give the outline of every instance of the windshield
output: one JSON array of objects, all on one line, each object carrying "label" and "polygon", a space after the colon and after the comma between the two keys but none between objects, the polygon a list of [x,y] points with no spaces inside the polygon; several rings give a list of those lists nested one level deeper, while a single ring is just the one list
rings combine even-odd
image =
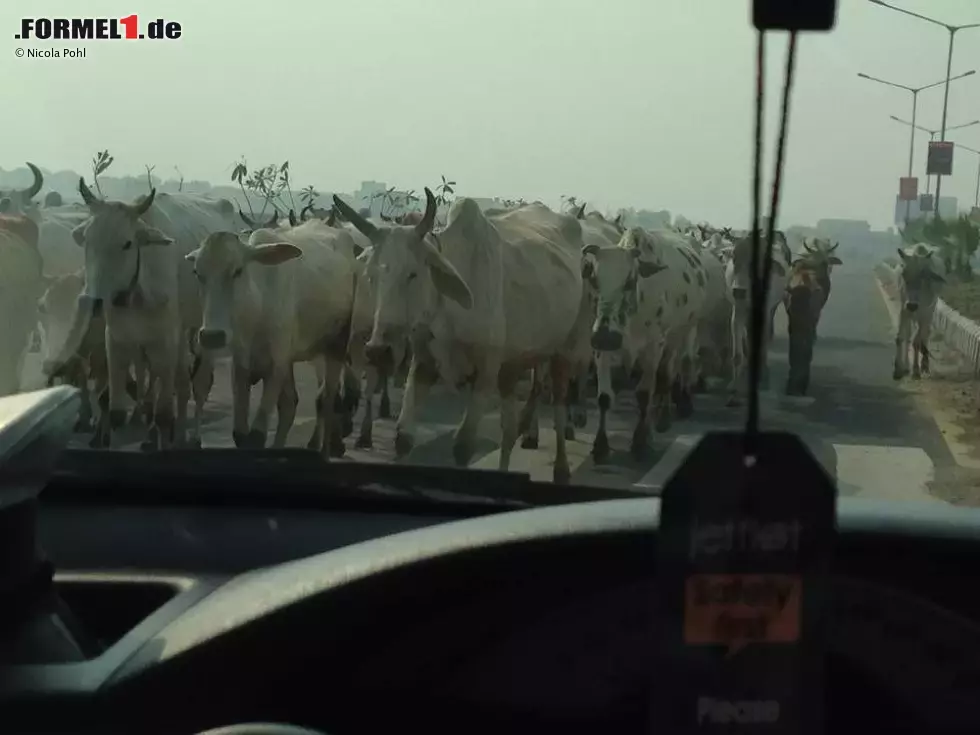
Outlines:
[{"label": "windshield", "polygon": [[[515,2],[287,3],[247,6],[135,0],[124,9],[56,2],[0,10],[7,33],[7,108],[0,177],[0,395],[66,382],[82,390],[82,408],[71,447],[151,454],[171,448],[311,448],[331,461],[521,471],[573,502],[568,484],[656,494],[704,432],[744,426],[750,262],[754,32],[747,0],[617,1],[597,8]],[[802,35],[766,310],[768,341],[760,404],[762,427],[796,432],[837,480],[842,496],[975,504],[980,496],[978,398],[980,300],[973,276],[980,208],[980,109],[975,107],[980,27],[951,33],[902,9],[954,24],[980,23],[980,10],[958,0],[895,0],[895,5],[844,0],[834,33]],[[772,161],[786,44],[777,34],[768,48],[766,161]]]}]

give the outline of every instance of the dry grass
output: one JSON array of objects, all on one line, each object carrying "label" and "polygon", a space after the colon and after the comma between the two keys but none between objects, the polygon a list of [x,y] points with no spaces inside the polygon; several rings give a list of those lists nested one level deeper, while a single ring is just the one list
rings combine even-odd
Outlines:
[{"label": "dry grass", "polygon": [[948,305],[970,319],[980,321],[980,278],[969,281],[962,281],[952,282],[945,286],[942,292],[941,297]]}]

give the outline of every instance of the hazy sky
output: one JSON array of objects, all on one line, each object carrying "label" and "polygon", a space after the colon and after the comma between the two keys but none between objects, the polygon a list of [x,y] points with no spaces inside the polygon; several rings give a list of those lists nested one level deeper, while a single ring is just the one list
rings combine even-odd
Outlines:
[{"label": "hazy sky", "polygon": [[[187,0],[88,0],[84,12],[92,17],[140,14],[142,22],[162,15],[183,25],[179,41],[88,42],[85,60],[15,58],[15,47],[68,46],[72,43],[13,41],[22,14],[71,17],[80,14],[78,0],[0,3],[0,22],[9,38],[0,66],[5,91],[0,166],[14,169],[27,159],[51,169],[87,170],[94,151],[108,147],[116,158],[112,174],[139,173],[149,163],[165,178],[177,164],[187,178],[227,182],[233,160],[244,153],[252,164],[289,159],[296,184],[347,192],[368,178],[418,190],[444,173],[458,181],[461,194],[556,200],[570,193],[597,206],[662,208],[715,223],[743,226],[749,214],[754,37],[747,0],[568,0],[359,0],[348,2],[289,0],[265,3]],[[907,171],[909,129],[888,116],[910,117],[912,94],[859,79],[858,71],[914,87],[944,78],[948,35],[942,28],[857,0],[842,0],[835,32],[802,36],[792,111],[782,223],[811,223],[822,217],[864,218],[881,227],[890,224],[899,177]],[[978,0],[893,0],[893,4],[954,23],[980,22]],[[950,85],[949,126],[980,118],[980,73]],[[774,151],[785,37],[772,35],[770,43],[768,147]],[[943,192],[972,204],[979,156],[961,150]],[[952,74],[980,67],[980,28],[957,33]],[[920,93],[918,123],[931,129],[940,127],[942,87]],[[979,125],[948,136],[980,150]],[[926,135],[918,134],[915,171],[924,173]]]}]

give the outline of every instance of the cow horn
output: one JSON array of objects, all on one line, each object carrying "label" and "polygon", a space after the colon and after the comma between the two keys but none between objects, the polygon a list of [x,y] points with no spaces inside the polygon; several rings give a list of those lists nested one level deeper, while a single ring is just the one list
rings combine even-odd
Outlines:
[{"label": "cow horn", "polygon": [[301,209],[300,214],[300,220],[304,222],[307,218],[308,220],[307,213],[311,214],[314,208],[312,203],[309,203]]},{"label": "cow horn", "polygon": [[80,177],[79,184],[79,191],[86,205],[93,208],[103,204],[103,201],[94,195],[84,181],[84,177]]},{"label": "cow horn", "polygon": [[839,242],[839,241],[829,248],[828,253],[832,253],[838,248],[840,243]]},{"label": "cow horn", "polygon": [[437,208],[436,198],[427,186],[424,190],[426,197],[426,209],[421,221],[415,226],[415,231],[420,239],[424,238],[432,229],[434,224]]},{"label": "cow horn", "polygon": [[277,226],[280,214],[277,208],[273,207],[273,211],[269,219],[262,227],[269,228],[273,228]]},{"label": "cow horn", "polygon": [[255,222],[248,216],[244,214],[240,208],[239,208],[238,212],[241,219],[252,229],[256,229]]},{"label": "cow horn", "polygon": [[617,226],[618,227],[622,225],[623,214],[619,213],[615,218],[613,222],[613,224]]},{"label": "cow horn", "polygon": [[156,190],[152,187],[149,194],[138,199],[134,204],[130,205],[130,210],[137,218],[143,216],[149,209],[152,205],[155,198]]},{"label": "cow horn", "polygon": [[31,186],[19,192],[24,203],[30,202],[38,193],[43,186],[44,178],[40,170],[32,162],[26,162],[27,167],[31,170],[34,180]]},{"label": "cow horn", "polygon": [[297,217],[294,210],[291,207],[288,212],[288,216],[289,222],[291,226],[295,227],[298,223]]},{"label": "cow horn", "polygon": [[814,253],[815,251],[814,250],[806,240],[804,237],[803,243],[802,243],[805,250],[810,253]]},{"label": "cow horn", "polygon": [[336,207],[344,218],[353,225],[356,229],[369,238],[371,238],[377,235],[377,227],[362,216],[339,197],[339,196],[334,195],[333,200]]},{"label": "cow horn", "polygon": [[586,206],[587,206],[586,203],[583,203],[576,213],[576,219],[581,219],[583,218]]},{"label": "cow horn", "polygon": [[333,227],[335,226],[337,217],[336,207],[332,207],[325,221],[328,226]]}]

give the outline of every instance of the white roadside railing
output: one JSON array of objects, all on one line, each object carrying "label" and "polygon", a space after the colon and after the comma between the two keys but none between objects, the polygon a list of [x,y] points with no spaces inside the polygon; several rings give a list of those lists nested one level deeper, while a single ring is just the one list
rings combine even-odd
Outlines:
[{"label": "white roadside railing", "polygon": [[[980,324],[966,317],[939,299],[933,317],[933,332],[941,335],[945,343],[958,351],[972,365],[975,376],[980,376]],[[897,297],[898,277],[895,267],[887,263],[880,263],[875,268],[875,273],[886,287],[891,297]]]}]

